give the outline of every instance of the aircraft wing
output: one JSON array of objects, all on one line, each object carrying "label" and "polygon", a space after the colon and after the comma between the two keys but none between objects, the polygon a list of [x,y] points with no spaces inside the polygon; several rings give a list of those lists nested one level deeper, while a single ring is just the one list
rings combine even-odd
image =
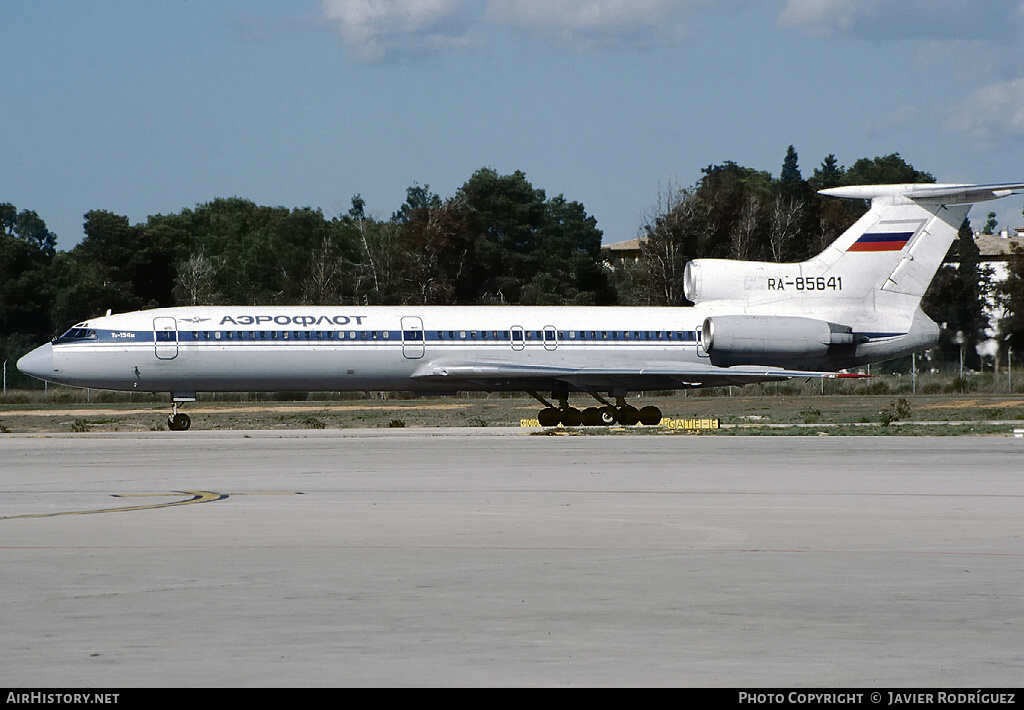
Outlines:
[{"label": "aircraft wing", "polygon": [[694,363],[643,363],[632,369],[592,367],[560,367],[492,362],[455,362],[433,361],[422,366],[411,376],[416,380],[435,384],[447,383],[457,390],[460,381],[501,389],[515,385],[527,389],[549,389],[556,383],[566,384],[577,390],[620,388],[634,390],[739,385],[765,381],[778,381],[794,378],[832,378],[843,375],[832,372],[805,371],[761,366],[716,367],[710,364]]}]

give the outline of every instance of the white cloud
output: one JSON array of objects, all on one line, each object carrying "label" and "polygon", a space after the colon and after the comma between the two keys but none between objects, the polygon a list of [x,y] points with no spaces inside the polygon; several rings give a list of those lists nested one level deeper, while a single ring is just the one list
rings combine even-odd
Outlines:
[{"label": "white cloud", "polygon": [[953,109],[945,125],[948,130],[965,135],[980,148],[991,148],[1024,138],[1024,76],[988,85],[973,92],[966,102]]},{"label": "white cloud", "polygon": [[905,0],[787,0],[785,6],[778,15],[777,22],[780,27],[797,30],[816,36],[848,35],[870,40],[887,40],[903,38],[924,38],[948,40],[973,39],[988,41],[1020,39],[1022,4],[1019,0]]},{"label": "white cloud", "polygon": [[550,39],[577,49],[651,47],[678,41],[684,34],[684,19],[694,5],[717,6],[710,0],[322,0],[322,13],[357,55],[370,62],[395,54],[409,54],[470,44],[470,33],[480,26],[490,26]]},{"label": "white cloud", "polygon": [[479,8],[479,3],[472,0],[323,0],[322,9],[325,17],[336,24],[343,39],[363,60],[378,60],[389,54],[416,52],[468,44],[466,36],[471,24],[470,16]]},{"label": "white cloud", "polygon": [[780,26],[791,29],[801,29],[812,35],[829,35],[841,30],[851,29],[858,3],[854,0],[789,0],[777,19]]},{"label": "white cloud", "polygon": [[490,20],[534,34],[551,37],[579,48],[615,46],[646,47],[677,41],[684,34],[683,15],[694,4],[694,0],[488,0],[487,16]]}]

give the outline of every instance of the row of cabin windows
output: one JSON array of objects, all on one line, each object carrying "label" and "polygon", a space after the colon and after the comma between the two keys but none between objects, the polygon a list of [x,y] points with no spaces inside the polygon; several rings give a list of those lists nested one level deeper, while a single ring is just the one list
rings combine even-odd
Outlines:
[{"label": "row of cabin windows", "polygon": [[[422,342],[424,338],[424,331],[201,331],[191,331],[192,341],[221,340],[379,340],[398,339],[404,337],[405,341]],[[692,342],[697,340],[697,333],[693,331],[557,331],[557,340],[668,340]],[[476,331],[426,331],[427,337],[434,335],[436,340],[502,340],[516,342],[535,340],[554,343],[556,330]],[[156,341],[171,342],[175,340],[175,331],[156,331]]]},{"label": "row of cabin windows", "polygon": [[[382,339],[386,340],[399,335],[388,331],[220,331],[192,331],[192,339],[197,341],[210,340],[341,340],[349,339],[358,340],[371,340]],[[159,341],[161,333],[157,331],[157,338]]]}]

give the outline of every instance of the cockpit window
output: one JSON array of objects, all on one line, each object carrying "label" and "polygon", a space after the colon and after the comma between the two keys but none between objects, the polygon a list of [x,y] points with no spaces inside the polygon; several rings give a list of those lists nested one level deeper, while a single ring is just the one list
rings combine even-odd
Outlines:
[{"label": "cockpit window", "polygon": [[97,339],[96,329],[72,327],[62,335],[55,339],[59,342],[65,342],[89,339],[93,340]]}]

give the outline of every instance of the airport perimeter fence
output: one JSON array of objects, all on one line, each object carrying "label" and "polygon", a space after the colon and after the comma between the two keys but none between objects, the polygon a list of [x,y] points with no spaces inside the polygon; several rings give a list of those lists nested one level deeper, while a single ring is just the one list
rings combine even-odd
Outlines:
[{"label": "airport perimeter fence", "polygon": [[[965,373],[962,377],[958,373],[880,374],[861,379],[799,379],[742,386],[704,388],[685,391],[649,391],[638,394],[645,398],[675,396],[708,398],[727,397],[831,396],[997,394],[1024,395],[1024,369],[1015,369],[1010,374],[1004,368],[1001,372]],[[152,403],[166,403],[168,393],[119,392],[54,385],[43,386],[41,382],[39,388],[5,388],[0,397],[0,404],[9,405]],[[199,393],[198,400],[205,402],[403,401],[422,398],[410,392],[219,392],[215,393]],[[488,393],[464,392],[454,396],[464,399],[517,399],[528,395],[516,393]]]}]

